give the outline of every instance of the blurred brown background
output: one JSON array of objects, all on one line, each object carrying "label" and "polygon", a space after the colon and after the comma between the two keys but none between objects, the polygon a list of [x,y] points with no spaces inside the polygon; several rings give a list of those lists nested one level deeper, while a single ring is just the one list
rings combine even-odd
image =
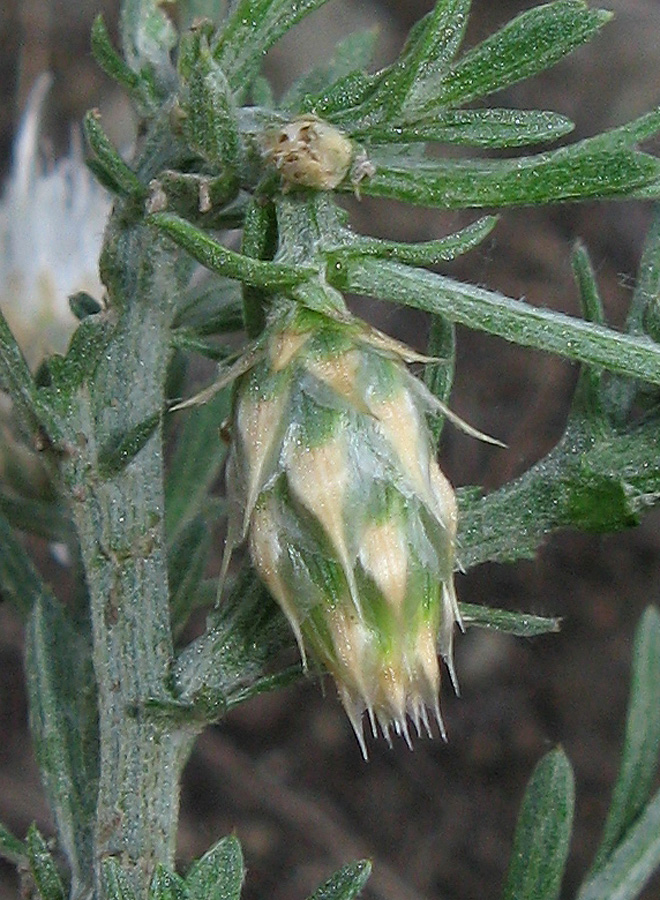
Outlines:
[{"label": "blurred brown background", "polygon": [[[457,668],[463,693],[459,700],[446,690],[442,701],[450,743],[419,741],[413,754],[400,741],[392,748],[372,742],[370,763],[365,763],[330,685],[324,698],[317,683],[307,683],[245,705],[203,736],[191,760],[183,786],[180,855],[183,865],[223,834],[234,831],[242,841],[248,869],[245,900],[300,900],[343,862],[369,855],[376,865],[366,895],[382,900],[479,900],[501,896],[518,806],[533,766],[546,751],[561,742],[576,769],[577,821],[563,896],[572,897],[598,841],[618,763],[623,728],[633,629],[645,604],[660,601],[660,512],[655,512],[636,530],[608,537],[562,534],[550,539],[535,560],[511,566],[484,566],[458,579],[459,596],[466,601],[565,617],[561,634],[528,641],[473,631],[457,640]],[[577,297],[570,271],[571,243],[580,235],[592,255],[611,323],[623,323],[650,212],[648,203],[613,203],[506,212],[489,242],[449,268],[451,273],[542,305],[577,313]],[[562,431],[577,372],[572,365],[461,330],[453,407],[474,425],[508,442],[508,451],[497,450],[448,429],[443,440],[443,466],[454,484],[483,483],[489,490],[520,473],[553,445]],[[89,27],[101,7],[112,24],[118,5],[112,0],[4,0],[0,5],[0,171],[7,170],[13,129],[33,78],[46,68],[56,74],[45,131],[59,150],[67,146],[69,125],[91,106],[101,106],[110,130],[120,141],[131,133],[123,101],[96,68],[88,49]],[[594,42],[545,75],[512,89],[497,102],[550,108],[571,116],[581,137],[634,117],[660,101],[660,5],[654,0],[609,0],[618,16]],[[26,732],[19,622],[6,605],[0,606],[0,819],[21,835],[34,818],[47,834],[51,830]],[[430,0],[367,2],[332,0],[272,53],[267,65],[277,87],[330,51],[336,38],[357,27],[380,25],[380,63],[392,59],[410,25],[431,7]],[[429,240],[464,222],[461,216],[364,202],[353,212],[356,226],[402,239]],[[533,2],[475,0],[468,44],[486,35]],[[380,305],[373,313],[379,326],[422,347],[426,325],[422,317]],[[16,897],[18,888],[10,867],[0,864],[0,900]],[[659,877],[644,894],[648,900],[660,895]]]}]

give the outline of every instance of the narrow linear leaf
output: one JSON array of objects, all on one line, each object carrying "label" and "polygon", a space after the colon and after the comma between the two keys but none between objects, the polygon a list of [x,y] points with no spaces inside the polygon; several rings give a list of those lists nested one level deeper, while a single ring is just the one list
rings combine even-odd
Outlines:
[{"label": "narrow linear leaf", "polygon": [[327,0],[298,0],[294,3],[289,0],[240,0],[235,6],[214,49],[214,54],[237,96],[242,96],[261,66],[263,56],[278,39],[303,17],[324,4]]},{"label": "narrow linear leaf", "polygon": [[412,30],[399,60],[382,73],[379,88],[365,112],[375,105],[385,107],[385,118],[413,115],[435,93],[445,71],[458,50],[466,28],[471,0],[439,0],[434,9],[415,25]]},{"label": "narrow linear leaf", "polygon": [[240,900],[241,890],[245,876],[242,852],[240,843],[236,837],[232,835],[222,839],[211,848],[198,860],[193,863],[186,877],[186,884],[189,892],[190,900]]},{"label": "narrow linear leaf", "polygon": [[91,890],[90,880],[93,872],[93,837],[96,807],[96,787],[98,775],[98,747],[96,685],[90,650],[83,638],[75,631],[62,607],[54,598],[44,595],[35,602],[26,633],[26,667],[28,692],[30,700],[30,723],[35,749],[47,796],[56,821],[59,840],[69,862],[74,893],[78,897]]},{"label": "narrow linear leaf", "polygon": [[338,870],[332,877],[318,888],[310,895],[309,900],[353,900],[364,887],[371,873],[372,866],[370,860],[360,860],[347,865]]},{"label": "narrow linear leaf", "polygon": [[124,162],[100,125],[100,113],[96,110],[91,110],[84,116],[83,125],[84,133],[97,165],[104,174],[104,184],[110,184],[115,186],[115,191],[125,196],[135,195],[139,197],[145,194],[146,190],[130,167]]},{"label": "narrow linear leaf", "polygon": [[212,529],[205,517],[199,516],[191,521],[179,532],[177,537],[170,545],[168,555],[168,578],[170,593],[170,611],[173,632],[177,637],[194,609],[198,589],[204,574],[212,538]]},{"label": "narrow linear leaf", "polygon": [[526,791],[516,829],[510,867],[502,900],[555,900],[559,896],[571,835],[574,804],[574,778],[570,764],[562,750],[558,749],[546,755],[536,767]]},{"label": "narrow linear leaf", "polygon": [[472,604],[464,603],[458,603],[464,624],[469,627],[483,628],[521,637],[532,637],[549,633],[557,633],[560,629],[561,620],[557,618],[542,617],[523,613],[519,613]]},{"label": "narrow linear leaf", "polygon": [[498,216],[486,216],[455,233],[441,239],[420,243],[401,243],[366,237],[348,231],[346,244],[337,246],[331,244],[323,250],[334,258],[342,260],[360,257],[367,257],[393,260],[411,265],[427,267],[451,260],[473,249],[489,235],[497,223]]},{"label": "narrow linear leaf", "polygon": [[648,607],[638,626],[635,638],[630,696],[622,761],[602,839],[593,867],[594,872],[602,868],[635,821],[641,814],[651,794],[660,752],[660,706],[657,701],[660,696],[660,614],[656,607]]},{"label": "narrow linear leaf", "polygon": [[37,535],[51,541],[66,541],[72,535],[72,525],[63,503],[54,500],[48,501],[30,498],[26,498],[0,488],[0,511],[11,526],[19,530]]},{"label": "narrow linear leaf", "polygon": [[646,333],[656,342],[660,342],[660,206],[656,208],[654,218],[646,238],[644,249],[640,263],[638,275],[629,313],[626,329],[629,333],[635,334]]},{"label": "narrow linear leaf", "polygon": [[190,410],[178,438],[176,450],[169,471],[165,491],[166,527],[168,542],[172,542],[186,525],[201,510],[210,489],[219,474],[228,449],[220,434],[220,430],[230,411],[231,405],[231,390],[227,389],[220,392],[207,403],[195,407]]},{"label": "narrow linear leaf", "polygon": [[14,337],[4,316],[0,309],[0,389],[6,392],[11,398],[14,412],[26,436],[35,436],[47,423],[52,437],[54,432],[53,423],[42,402],[26,361]]},{"label": "narrow linear leaf", "polygon": [[0,513],[0,591],[4,600],[12,603],[22,617],[26,619],[32,608],[39,598],[47,592],[45,585],[22,544],[17,538],[5,516]]},{"label": "narrow linear leaf", "polygon": [[12,834],[4,825],[0,823],[0,856],[15,865],[25,866],[28,861],[28,850],[26,845]]},{"label": "narrow linear leaf", "polygon": [[295,81],[282,98],[280,106],[286,109],[295,109],[302,105],[302,109],[307,109],[306,98],[312,98],[327,91],[329,86],[349,75],[367,68],[372,58],[378,36],[378,28],[371,28],[350,34],[336,45],[332,58],[327,64],[315,68]]},{"label": "narrow linear leaf", "polygon": [[393,198],[420,205],[452,209],[508,206],[583,200],[591,198],[622,197],[647,184],[654,184],[660,176],[660,161],[650,155],[622,147],[603,149],[586,146],[582,143],[529,157],[499,160],[444,160],[406,165],[379,161],[377,148],[372,152],[371,159],[377,170],[359,186],[364,195]]},{"label": "narrow linear leaf", "polygon": [[152,437],[160,425],[162,418],[162,411],[157,411],[143,421],[134,426],[126,433],[112,439],[105,446],[100,449],[98,457],[98,469],[101,477],[107,479],[114,477],[126,467],[145,446]]},{"label": "narrow linear leaf", "polygon": [[[272,259],[277,249],[278,237],[277,220],[273,203],[264,205],[253,199],[247,210],[243,232],[241,251],[246,256],[257,259]],[[256,336],[263,330],[266,320],[268,300],[267,295],[264,291],[249,285],[243,285],[242,291],[243,301],[243,315],[247,336],[251,338]]]},{"label": "narrow linear leaf", "polygon": [[396,121],[368,127],[369,140],[375,144],[381,143],[436,142],[490,148],[516,147],[556,140],[572,131],[575,125],[564,116],[548,111],[504,109],[448,110],[440,112],[428,119],[413,120],[402,124]]},{"label": "narrow linear leaf", "polygon": [[27,834],[26,841],[28,852],[30,871],[42,900],[65,900],[64,887],[51,853],[45,840],[38,830],[35,825],[31,825]]},{"label": "narrow linear leaf", "polygon": [[126,63],[113,46],[103,17],[100,13],[93,22],[91,33],[91,48],[95,59],[103,71],[132,94],[141,97],[141,88],[143,84],[140,78]]},{"label": "narrow linear leaf", "polygon": [[186,221],[175,215],[163,213],[154,213],[146,220],[168,236],[199,262],[218,274],[237,279],[251,285],[273,291],[285,287],[291,287],[302,282],[314,274],[314,270],[301,267],[295,267],[254,259],[226,248]]},{"label": "narrow linear leaf", "polygon": [[608,863],[582,886],[576,900],[635,900],[641,892],[651,876],[660,865],[660,793],[657,793],[632,828],[628,832],[625,840],[614,852]]},{"label": "narrow linear leaf", "polygon": [[187,91],[181,107],[184,113],[183,128],[189,146],[214,168],[234,170],[238,165],[240,152],[237,117],[228,82],[223,71],[211,54],[207,45],[199,35],[198,45],[192,70],[187,80]]},{"label": "narrow linear leaf", "polygon": [[456,106],[487,95],[546,69],[580,45],[590,40],[599,29],[612,17],[612,13],[602,10],[590,10],[582,0],[557,0],[557,2],[541,5],[521,14],[465,55],[456,63],[431,102]]},{"label": "narrow linear leaf", "polygon": [[189,894],[185,881],[175,873],[168,870],[163,865],[159,864],[156,868],[151,883],[149,887],[148,900],[188,900]]},{"label": "narrow linear leaf", "polygon": [[545,351],[655,384],[660,384],[660,347],[647,338],[630,336],[551,310],[530,305],[481,288],[456,282],[449,278],[419,269],[408,268],[397,263],[377,260],[360,260],[328,269],[329,280],[338,288],[422,309],[445,316],[450,320],[498,336],[515,343]]},{"label": "narrow linear leaf", "polygon": [[[454,377],[456,349],[456,337],[454,324],[442,316],[436,315],[432,317],[429,337],[427,348],[427,355],[435,360],[424,365],[424,382],[432,393],[444,404],[448,404]],[[430,428],[434,443],[437,447],[443,428],[445,417],[439,414],[433,416],[430,422]]]},{"label": "narrow linear leaf", "polygon": [[154,80],[154,85],[162,93],[174,86],[174,72],[169,55],[176,43],[176,32],[166,13],[160,7],[159,0],[124,0],[121,6],[120,29],[122,47],[128,66],[144,78],[151,76]]},{"label": "narrow linear leaf", "polygon": [[[571,406],[569,426],[578,428],[585,432],[597,430],[604,432],[609,431],[610,423],[606,415],[603,401],[602,370],[589,366],[582,366]],[[601,326],[605,325],[604,310],[594,271],[586,248],[578,242],[573,250],[572,265],[578,288],[582,312],[585,320]]]},{"label": "narrow linear leaf", "polygon": [[135,900],[135,893],[126,874],[118,860],[112,857],[107,857],[101,862],[102,879],[104,895],[108,900]]}]

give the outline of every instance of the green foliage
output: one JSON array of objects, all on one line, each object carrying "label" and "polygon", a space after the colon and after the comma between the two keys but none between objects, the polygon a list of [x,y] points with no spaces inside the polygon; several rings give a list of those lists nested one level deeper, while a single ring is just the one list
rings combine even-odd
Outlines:
[{"label": "green foliage", "polygon": [[[558,0],[528,10],[475,47],[461,54],[470,0],[441,0],[412,30],[399,58],[377,73],[368,70],[375,43],[374,30],[346,37],[333,56],[296,81],[278,103],[260,74],[263,56],[282,35],[325,0],[180,0],[175,11],[155,0],[122,0],[119,53],[100,17],[94,24],[91,49],[102,68],[130,93],[142,118],[139,145],[129,162],[113,146],[94,111],[84,121],[91,168],[116,197],[100,264],[108,295],[103,307],[78,294],[70,305],[81,321],[66,356],[47,360],[33,377],[4,319],[0,315],[0,388],[10,396],[17,443],[0,487],[0,589],[27,622],[28,689],[35,746],[68,872],[63,880],[46,841],[33,826],[24,844],[0,826],[0,854],[26,868],[42,900],[63,900],[64,892],[113,900],[239,900],[245,872],[237,838],[220,840],[181,877],[173,870],[179,776],[197,732],[235,705],[303,676],[300,665],[273,671],[274,658],[294,643],[278,608],[247,563],[227,576],[228,595],[209,615],[205,631],[185,647],[174,647],[193,609],[214,604],[216,587],[206,571],[215,527],[228,513],[212,492],[226,455],[219,425],[232,413],[231,385],[265,353],[262,335],[274,311],[293,303],[352,328],[341,292],[359,293],[431,313],[428,357],[409,355],[424,364],[433,440],[438,441],[454,377],[456,323],[578,362],[582,369],[565,433],[555,448],[522,476],[487,496],[474,487],[459,491],[459,548],[462,567],[532,556],[546,535],[562,527],[604,532],[631,526],[660,499],[658,392],[660,385],[660,216],[649,233],[625,331],[614,331],[604,320],[597,282],[584,247],[572,257],[583,318],[567,316],[429,271],[480,244],[497,224],[488,214],[455,233],[413,245],[354,234],[332,191],[299,186],[336,182],[325,172],[310,182],[297,176],[338,145],[352,157],[336,193],[356,193],[445,209],[495,207],[602,198],[660,197],[660,161],[637,146],[660,131],[659,110],[609,132],[554,149],[541,146],[568,135],[573,124],[553,111],[492,108],[483,99],[548,67],[590,39],[611,16],[575,0]],[[660,745],[660,619],[652,608],[638,629],[623,759],[600,849],[578,900],[633,899],[660,861],[660,796],[651,797]],[[555,750],[538,765],[524,799],[505,894],[506,900],[554,900],[559,894],[573,815],[573,776],[562,750]],[[170,439],[173,374],[189,351],[220,360],[218,380],[186,416],[168,450],[169,468],[165,475],[163,441]],[[71,596],[62,604],[49,593],[15,530],[65,542],[73,562]],[[529,637],[558,629],[556,619],[461,604],[465,624]],[[351,900],[364,887],[371,865],[363,860],[335,872],[308,900]],[[426,143],[512,150],[505,158],[427,153]],[[308,147],[311,116],[325,119],[321,145]],[[224,228],[241,228],[240,251],[226,246]],[[234,334],[244,328],[250,342],[240,356]]]},{"label": "green foliage", "polygon": [[504,900],[555,900],[559,895],[572,827],[574,804],[574,778],[569,762],[561,750],[555,750],[547,755],[537,766],[526,791],[516,830],[509,872],[503,896]]}]

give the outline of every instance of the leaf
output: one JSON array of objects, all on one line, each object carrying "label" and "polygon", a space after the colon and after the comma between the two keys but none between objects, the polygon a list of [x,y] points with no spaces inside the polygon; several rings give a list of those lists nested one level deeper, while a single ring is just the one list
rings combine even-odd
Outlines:
[{"label": "leaf", "polygon": [[157,864],[149,889],[148,896],[148,900],[188,900],[189,894],[185,881],[181,877],[165,868],[162,864]]},{"label": "leaf", "polygon": [[387,197],[414,204],[452,209],[530,205],[562,201],[625,197],[640,187],[656,181],[660,176],[660,161],[649,155],[624,147],[598,145],[583,141],[567,147],[527,157],[497,160],[432,160],[394,163],[379,160],[378,146],[373,148],[370,157],[376,171],[360,184],[361,193],[368,196]]},{"label": "leaf", "polygon": [[660,614],[656,607],[648,607],[639,624],[635,638],[630,696],[622,761],[601,843],[596,855],[592,872],[601,870],[643,810],[650,797],[658,764],[660,749],[660,706],[658,702],[660,695]]},{"label": "leaf", "polygon": [[189,892],[190,900],[240,900],[241,890],[245,875],[241,847],[237,838],[232,835],[222,839],[211,848],[198,860],[193,863],[186,877],[186,884]]},{"label": "leaf", "polygon": [[371,873],[372,866],[370,860],[360,860],[344,866],[310,895],[309,900],[353,900],[364,887]]},{"label": "leaf", "polygon": [[432,11],[415,25],[399,59],[381,75],[380,84],[372,99],[365,105],[365,115],[375,106],[384,107],[383,117],[387,120],[401,118],[405,121],[417,118],[417,110],[424,105],[429,95],[435,93],[437,86],[460,45],[466,27],[471,0],[440,0]]},{"label": "leaf", "polygon": [[[505,109],[487,109],[448,110],[439,112],[430,118],[424,118],[401,124],[397,121],[367,126],[364,133],[371,143],[436,142],[492,148],[521,146],[555,140],[569,133],[574,129],[573,123],[565,117],[549,111]],[[353,135],[360,137],[359,131]]]},{"label": "leaf", "polygon": [[219,474],[227,452],[227,447],[221,437],[220,430],[229,414],[231,406],[231,389],[224,389],[209,401],[192,408],[186,415],[183,426],[178,437],[176,450],[170,465],[165,491],[166,529],[170,545],[203,507],[209,491]]},{"label": "leaf", "polygon": [[332,58],[327,64],[316,67],[295,81],[283,97],[279,105],[281,108],[306,111],[314,108],[314,97],[326,92],[336,82],[355,72],[366,68],[371,61],[378,34],[376,27],[351,33],[336,45]]},{"label": "leaf", "polygon": [[[455,367],[456,343],[455,326],[444,317],[432,315],[429,339],[427,347],[427,354],[438,361],[429,362],[424,367],[424,382],[434,396],[438,398],[443,404],[447,405],[453,383]],[[437,447],[443,428],[445,417],[439,414],[433,416],[430,423],[430,428],[435,446]]]},{"label": "leaf", "polygon": [[485,216],[457,232],[440,239],[421,243],[407,243],[395,242],[362,236],[345,230],[346,242],[336,246],[331,240],[323,250],[333,260],[344,260],[358,257],[390,259],[410,265],[427,267],[451,260],[473,249],[490,234],[498,220],[496,216]]},{"label": "leaf", "polygon": [[90,650],[83,638],[76,632],[60,604],[47,594],[36,600],[26,631],[26,661],[27,683],[30,705],[30,725],[34,743],[35,753],[48,799],[56,821],[59,840],[67,856],[72,874],[73,894],[81,896],[91,888],[89,881],[93,871],[93,838],[96,808],[96,790],[98,775],[98,745],[96,685]]},{"label": "leaf", "polygon": [[479,605],[464,603],[459,603],[462,620],[467,627],[474,627],[487,629],[513,635],[519,637],[531,637],[549,633],[557,633],[560,629],[560,620],[556,618],[550,618],[486,607]]},{"label": "leaf", "polygon": [[502,900],[555,900],[559,895],[571,834],[574,803],[574,780],[571,766],[562,750],[558,749],[546,755],[536,767],[526,791],[516,829],[510,867]]},{"label": "leaf", "polygon": [[172,672],[175,695],[183,703],[194,704],[197,697],[201,697],[206,704],[209,697],[222,698],[222,702],[228,707],[235,704],[236,698],[245,696],[245,690],[261,679],[273,660],[282,649],[292,645],[292,635],[279,609],[252,570],[246,566],[219,608],[209,615],[205,632],[182,650],[175,661]]},{"label": "leaf", "polygon": [[599,29],[612,17],[612,13],[602,10],[590,10],[582,0],[557,0],[557,2],[541,5],[524,12],[462,57],[443,80],[442,85],[427,97],[419,93],[413,106],[413,110],[436,105],[458,106],[501,89],[546,69],[580,45],[590,40]]},{"label": "leaf", "polygon": [[608,863],[584,884],[578,893],[577,900],[633,900],[640,894],[648,880],[660,864],[660,793],[658,793],[645,809],[635,824],[628,832],[625,840],[614,852]]},{"label": "leaf", "polygon": [[195,45],[192,55],[191,70],[185,80],[186,89],[180,101],[183,114],[183,131],[189,146],[215,169],[235,171],[239,163],[240,147],[237,116],[228,82],[222,69],[213,57],[202,34],[194,31]]},{"label": "leaf", "polygon": [[104,446],[99,449],[98,460],[98,471],[101,478],[110,479],[114,477],[124,469],[146,445],[158,429],[162,419],[162,412],[159,410],[134,426],[126,433],[112,437]]},{"label": "leaf", "polygon": [[[602,370],[589,366],[582,366],[571,406],[568,427],[575,428],[592,435],[596,432],[603,434],[609,432],[610,424],[606,415],[603,401]],[[586,248],[578,242],[574,248],[572,258],[573,271],[578,286],[582,311],[585,320],[604,326],[605,322],[603,306],[594,272]]]},{"label": "leaf", "polygon": [[312,275],[314,270],[301,266],[295,267],[262,260],[256,260],[226,248],[197,228],[176,215],[164,213],[155,213],[148,217],[147,222],[155,226],[185,250],[195,259],[211,270],[227,277],[235,278],[253,286],[275,291],[283,287],[292,287]]},{"label": "leaf", "polygon": [[179,634],[194,608],[198,589],[204,574],[213,534],[210,523],[201,515],[187,523],[170,545],[168,553],[168,578],[170,594],[170,606],[172,627],[175,637]]},{"label": "leaf", "polygon": [[141,101],[151,100],[148,82],[144,82],[126,63],[112,45],[109,34],[102,15],[98,14],[94,21],[91,32],[91,47],[95,60],[105,73]]},{"label": "leaf", "polygon": [[113,186],[113,191],[121,196],[129,196],[134,195],[141,198],[146,194],[146,190],[134,172],[124,161],[103,130],[100,123],[100,114],[97,109],[87,112],[83,120],[83,130],[90,149],[94,155],[96,166],[95,170],[96,174],[102,173],[102,181],[105,186]]},{"label": "leaf", "polygon": [[153,79],[154,86],[160,95],[175,87],[174,72],[170,59],[170,54],[176,44],[177,38],[176,32],[169,18],[160,7],[159,0],[122,0],[120,17],[120,32],[123,51],[128,66],[144,80]]},{"label": "leaf", "polygon": [[33,606],[42,595],[46,594],[46,587],[22,544],[16,537],[5,516],[0,513],[0,590],[2,598],[13,604],[23,618],[27,618]]},{"label": "leaf", "polygon": [[46,842],[34,824],[28,830],[26,840],[28,852],[30,871],[42,900],[65,900],[64,886]]},{"label": "leaf", "polygon": [[0,857],[16,865],[23,866],[27,864],[27,859],[28,851],[26,845],[12,834],[5,826],[0,823]]},{"label": "leaf", "polygon": [[332,285],[341,290],[370,296],[426,310],[468,327],[499,336],[514,343],[557,354],[566,358],[597,366],[656,385],[660,384],[660,347],[646,338],[634,337],[548,309],[535,307],[488,290],[454,281],[448,277],[387,261],[362,259],[349,261],[337,267],[328,267],[327,275]]},{"label": "leaf", "polygon": [[[278,239],[278,228],[274,205],[261,203],[258,199],[253,199],[247,208],[243,232],[241,250],[244,255],[258,259],[272,259],[277,249]],[[250,338],[258,336],[265,326],[268,303],[268,297],[265,291],[257,287],[247,285],[243,285],[242,291],[243,305],[243,318],[247,335]]]},{"label": "leaf", "polygon": [[246,93],[250,83],[261,67],[263,56],[278,39],[307,14],[324,4],[326,0],[256,0],[239,0],[226,22],[213,52],[229,83],[239,98]]},{"label": "leaf", "polygon": [[55,423],[40,397],[26,361],[0,309],[0,389],[8,393],[12,401],[13,411],[25,435],[33,437],[39,433],[42,428],[47,427],[52,438],[56,433]]},{"label": "leaf", "polygon": [[71,537],[72,527],[68,512],[63,503],[55,500],[43,500],[23,497],[0,488],[0,510],[10,525],[27,533],[34,534],[53,542],[65,542]]},{"label": "leaf", "polygon": [[103,894],[106,900],[135,900],[135,893],[127,875],[116,858],[112,857],[105,857],[101,863],[101,874],[103,886]]}]

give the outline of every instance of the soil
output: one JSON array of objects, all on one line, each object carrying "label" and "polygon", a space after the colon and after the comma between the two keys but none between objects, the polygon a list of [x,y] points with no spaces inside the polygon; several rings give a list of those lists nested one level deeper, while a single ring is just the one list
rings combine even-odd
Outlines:
[{"label": "soil", "polygon": [[[370,760],[365,763],[329,682],[324,693],[312,680],[245,704],[203,735],[191,757],[183,785],[179,856],[183,867],[223,834],[234,832],[241,839],[248,867],[244,899],[301,900],[344,862],[370,856],[375,869],[364,896],[380,900],[481,900],[502,895],[519,803],[536,762],[552,747],[563,746],[575,769],[577,800],[574,835],[562,897],[573,898],[598,843],[618,765],[624,727],[633,633],[643,609],[660,598],[660,511],[653,512],[636,529],[609,536],[563,533],[551,537],[533,560],[509,566],[484,565],[457,579],[461,600],[563,617],[561,633],[527,641],[476,630],[456,639],[460,699],[445,685],[442,708],[450,740],[418,740],[413,753],[402,743],[370,742]],[[611,324],[623,324],[651,210],[648,203],[613,203],[506,211],[491,240],[447,269],[454,275],[542,305],[578,314],[577,292],[569,269],[572,244],[579,236],[592,256]],[[572,365],[461,329],[453,408],[470,422],[508,443],[503,452],[448,429],[443,440],[441,464],[455,485],[480,483],[490,490],[515,477],[551,448],[563,431],[577,372]],[[0,28],[7,46],[0,60],[0,158],[6,171],[12,131],[32,77],[45,66],[57,74],[47,126],[57,149],[66,145],[68,124],[90,106],[100,105],[119,142],[131,133],[123,104],[89,57],[87,34],[98,3],[63,0],[10,0],[0,8]],[[654,0],[614,0],[616,18],[594,42],[545,75],[508,91],[497,103],[550,108],[574,118],[578,138],[632,118],[658,103],[660,7]],[[6,603],[0,605],[0,820],[21,836],[33,819],[47,835],[53,832],[27,736],[20,623]],[[310,19],[268,63],[275,84],[286,84],[293,72],[332,50],[326,44],[355,24],[380,23],[382,61],[391,58],[411,23],[432,6],[427,1],[352,3],[338,0]],[[413,241],[433,238],[471,218],[366,202],[350,206],[356,228]],[[368,313],[378,326],[422,348],[427,325],[423,317],[380,305]],[[532,2],[475,2],[468,43],[486,35]],[[9,865],[0,864],[0,900],[17,897],[18,886]],[[659,876],[642,895],[647,900],[660,896]],[[116,4],[105,0],[105,13],[112,24]]]}]

